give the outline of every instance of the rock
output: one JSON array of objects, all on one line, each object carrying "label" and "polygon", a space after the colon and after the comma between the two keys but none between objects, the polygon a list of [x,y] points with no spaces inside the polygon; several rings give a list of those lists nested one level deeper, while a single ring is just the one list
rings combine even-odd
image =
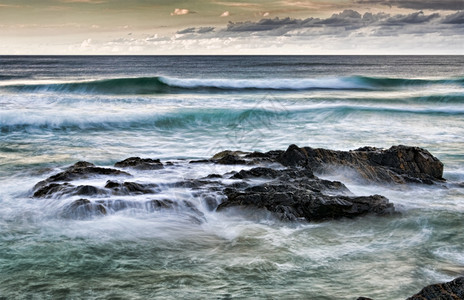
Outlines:
[{"label": "rock", "polygon": [[[36,184],[33,191],[33,197],[40,198],[92,197],[97,199],[80,199],[67,206],[66,214],[76,216],[101,215],[125,209],[139,209],[152,212],[163,209],[169,209],[184,213],[196,222],[203,222],[205,217],[200,209],[202,207],[210,211],[221,211],[231,208],[250,208],[272,214],[282,220],[311,222],[343,218],[352,218],[368,214],[381,215],[395,213],[395,208],[386,197],[375,195],[359,197],[352,194],[344,184],[338,181],[324,180],[315,175],[335,170],[340,167],[355,170],[365,180],[382,184],[415,182],[428,184],[443,181],[443,164],[426,150],[417,147],[395,146],[385,150],[372,147],[365,147],[350,151],[338,151],[290,145],[286,150],[275,150],[264,153],[258,152],[224,151],[214,155],[211,159],[194,161],[183,160],[162,164],[160,160],[132,157],[115,164],[115,167],[148,170],[156,170],[165,167],[175,169],[175,174],[182,176],[180,181],[169,181],[159,186],[153,183],[123,182],[119,181],[120,176],[130,176],[129,173],[117,169],[97,167],[93,164],[82,161]],[[246,170],[231,166],[226,174],[212,174],[199,178],[183,177],[179,170],[195,168],[197,164],[219,164],[255,166]],[[181,198],[177,201],[154,199],[149,200],[141,196],[162,192],[160,188],[167,189],[188,189],[188,199]],[[72,184],[73,180],[91,178],[95,176],[110,176],[104,187]],[[122,199],[112,199],[113,196],[123,196]]]},{"label": "rock", "polygon": [[215,163],[220,164],[231,165],[242,164],[246,164],[246,161],[238,156],[234,155],[231,155],[227,154],[221,158],[214,161]]},{"label": "rock", "polygon": [[106,189],[111,189],[114,195],[131,195],[150,194],[158,192],[156,184],[143,184],[132,182],[127,182],[121,183],[114,181],[108,180],[105,186]]},{"label": "rock", "polygon": [[394,213],[394,207],[387,198],[377,195],[362,197],[354,197],[342,182],[323,180],[317,177],[308,169],[296,169],[292,168],[280,170],[259,167],[248,170],[242,170],[231,177],[235,179],[269,179],[267,183],[242,188],[240,185],[230,186],[223,191],[227,198],[218,206],[217,211],[232,207],[263,209],[272,213],[282,220],[293,221],[304,220],[309,222],[343,218],[351,218],[371,213],[379,215]]},{"label": "rock", "polygon": [[60,198],[64,196],[74,196],[72,195],[87,196],[104,195],[109,194],[104,190],[93,186],[87,185],[83,185],[75,186],[69,183],[52,183],[41,187],[33,193],[33,197],[40,198],[50,198],[54,197],[56,198]]},{"label": "rock", "polygon": [[107,210],[102,204],[94,203],[87,199],[81,199],[74,201],[65,207],[62,212],[62,216],[66,218],[79,219],[83,219],[91,217],[97,215],[107,215]]},{"label": "rock", "polygon": [[162,169],[163,165],[159,159],[151,159],[147,158],[143,159],[139,157],[131,157],[122,161],[115,163],[114,167],[125,168],[131,168],[139,170],[153,170]]},{"label": "rock", "polygon": [[434,284],[428,286],[424,288],[418,293],[410,297],[406,300],[431,300],[440,299],[459,300],[464,299],[464,277],[459,277],[451,281],[446,283]]},{"label": "rock", "polygon": [[298,188],[294,186],[278,185],[272,185],[267,184],[245,189],[242,193],[231,189],[226,189],[225,192],[227,199],[218,206],[217,210],[220,211],[230,207],[240,207],[265,209],[273,213],[282,220],[292,221],[305,220],[309,222],[326,220],[344,218],[351,218],[371,213],[379,215],[389,214],[394,212],[394,206],[385,197],[378,195],[363,197],[341,196],[329,196],[319,192],[315,192]]},{"label": "rock", "polygon": [[107,168],[97,167],[93,164],[86,162],[81,161],[68,168],[64,171],[51,176],[45,180],[37,183],[33,189],[37,190],[52,182],[67,182],[78,179],[82,179],[89,178],[95,176],[130,176],[130,174],[126,172],[115,169]]},{"label": "rock", "polygon": [[398,146],[393,146],[389,149],[385,150],[372,147],[365,147],[350,151],[339,151],[316,148],[306,147],[301,148],[295,145],[290,145],[286,151],[277,156],[276,160],[285,166],[296,166],[308,168],[315,172],[322,173],[329,171],[335,167],[343,167],[353,169],[366,180],[383,183],[398,183],[402,184],[410,182],[417,183],[431,184],[436,181],[444,181],[443,177],[443,164],[426,150],[418,147]]}]

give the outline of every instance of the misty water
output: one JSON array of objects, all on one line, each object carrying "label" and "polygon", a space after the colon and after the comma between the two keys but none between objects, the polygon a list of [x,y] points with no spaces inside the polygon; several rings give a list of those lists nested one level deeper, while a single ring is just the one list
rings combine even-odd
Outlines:
[{"label": "misty water", "polygon": [[[0,296],[7,299],[28,298],[32,299],[79,298],[112,299],[182,298],[231,299],[267,298],[352,299],[363,296],[379,299],[405,299],[429,284],[449,280],[464,274],[464,237],[462,233],[464,208],[464,56],[382,56],[208,57],[8,57],[0,58]],[[339,169],[319,177],[342,181],[356,195],[380,194],[387,197],[399,213],[391,216],[369,216],[316,223],[285,223],[266,213],[228,211],[219,213],[209,208],[205,199],[189,188],[172,187],[169,183],[239,170],[250,166],[224,166],[187,163],[191,159],[206,159],[225,149],[251,151],[285,150],[291,144],[340,150],[354,149],[365,146],[384,148],[399,144],[424,147],[444,163],[445,185],[410,185],[396,186],[366,183],[350,170]],[[77,219],[63,217],[63,208],[79,196],[32,198],[34,184],[79,161],[87,161],[106,168],[132,155],[175,163],[160,170],[130,172],[132,182],[153,183],[160,187],[156,197],[182,203],[190,201],[204,216],[199,219],[181,205],[175,210],[151,211],[135,207]],[[107,177],[82,179],[77,183],[104,187]],[[97,196],[92,201],[128,200],[123,197]],[[130,200],[144,202],[154,195],[137,195]],[[219,204],[224,195],[211,193]]]}]

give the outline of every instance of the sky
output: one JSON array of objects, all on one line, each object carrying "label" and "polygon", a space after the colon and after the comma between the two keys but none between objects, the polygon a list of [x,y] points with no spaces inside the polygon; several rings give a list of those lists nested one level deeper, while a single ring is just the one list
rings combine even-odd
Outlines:
[{"label": "sky", "polygon": [[0,54],[77,55],[105,54],[118,55],[159,55],[270,54],[305,55],[319,54],[464,54],[464,0],[278,0],[274,1],[208,0],[42,0],[0,0]]}]

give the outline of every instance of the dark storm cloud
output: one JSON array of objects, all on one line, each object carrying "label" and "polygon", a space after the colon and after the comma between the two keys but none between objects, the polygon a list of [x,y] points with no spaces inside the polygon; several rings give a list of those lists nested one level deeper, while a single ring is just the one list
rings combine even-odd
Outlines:
[{"label": "dark storm cloud", "polygon": [[396,15],[385,20],[382,25],[399,26],[405,25],[408,24],[418,24],[427,23],[434,19],[438,18],[441,16],[437,13],[435,13],[430,15],[426,15],[421,11],[419,12],[412,13],[408,15]]},{"label": "dark storm cloud", "polygon": [[[248,21],[246,22],[229,22],[226,29],[227,32],[266,32],[277,31],[285,33],[294,30],[309,28],[342,28],[345,30],[354,30],[371,26],[404,26],[416,24],[423,24],[428,23],[441,16],[437,13],[426,15],[421,11],[405,15],[398,14],[393,16],[383,13],[374,14],[370,13],[366,13],[362,16],[359,12],[352,10],[344,10],[342,13],[334,14],[329,18],[323,19],[316,18],[300,19],[285,18],[263,19],[257,22]],[[450,23],[455,20],[459,21],[460,15],[450,19]]]},{"label": "dark storm cloud", "polygon": [[403,35],[411,35],[418,36],[437,33],[441,36],[453,36],[463,34],[464,12],[459,12],[447,15],[441,15],[437,13],[425,14],[422,10],[408,14],[398,14],[394,15],[383,13],[366,13],[362,14],[354,10],[345,10],[326,18],[313,18],[299,19],[287,17],[283,18],[262,19],[258,21],[234,22],[229,22],[225,28],[213,27],[187,28],[176,33],[181,35],[177,38],[185,40],[190,39],[233,38],[247,38],[251,37],[262,38],[270,37],[300,38],[309,37],[313,38],[327,36],[341,38],[360,36],[365,37],[371,36],[376,37],[391,37]]},{"label": "dark storm cloud", "polygon": [[176,34],[191,34],[196,33],[201,34],[208,33],[214,31],[215,28],[213,27],[200,27],[198,28],[194,27],[190,27],[182,30],[177,31]]},{"label": "dark storm cloud", "polygon": [[423,10],[427,9],[434,10],[464,10],[464,0],[357,0],[356,2],[360,4],[365,4],[369,5],[376,4],[385,5],[391,7],[406,8],[410,9]]},{"label": "dark storm cloud", "polygon": [[464,11],[463,11],[450,15],[446,16],[443,21],[442,23],[445,24],[464,24]]},{"label": "dark storm cloud", "polygon": [[178,34],[185,34],[194,33],[196,28],[192,27],[188,28],[186,28],[182,30],[175,32]]}]

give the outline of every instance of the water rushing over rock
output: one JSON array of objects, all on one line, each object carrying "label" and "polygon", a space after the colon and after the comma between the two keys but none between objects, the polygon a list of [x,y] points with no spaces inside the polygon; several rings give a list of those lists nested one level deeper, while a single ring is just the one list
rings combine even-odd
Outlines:
[{"label": "water rushing over rock", "polygon": [[[149,211],[164,209],[184,209],[195,216],[195,220],[204,221],[204,215],[195,203],[205,203],[209,210],[223,212],[230,208],[262,210],[270,212],[279,219],[285,221],[318,221],[343,218],[351,218],[368,214],[384,215],[395,213],[394,205],[386,198],[380,195],[362,196],[353,195],[342,182],[325,180],[314,175],[314,171],[322,173],[334,166],[342,165],[355,169],[364,179],[379,182],[402,184],[409,182],[431,184],[436,181],[442,181],[443,164],[426,150],[417,147],[395,146],[387,150],[368,147],[346,152],[290,145],[287,150],[277,150],[264,153],[257,152],[223,151],[213,156],[210,160],[169,162],[164,165],[160,160],[131,157],[114,165],[118,168],[129,168],[151,172],[149,176],[161,176],[157,172],[161,169],[176,168],[201,164],[216,165],[230,165],[235,169],[224,174],[210,174],[203,178],[185,179],[161,186],[151,182],[120,181],[132,175],[119,169],[98,167],[88,162],[80,162],[36,184],[33,190],[33,196],[37,198],[54,198],[59,199],[70,198],[71,202],[64,209],[63,215],[77,218],[92,215],[105,215],[113,211],[131,208],[143,209]],[[191,190],[193,198],[200,198],[201,202],[190,199],[167,199],[160,195],[164,190],[177,188]],[[91,184],[72,184],[75,180],[102,178],[106,179],[104,186],[95,186]],[[139,195],[149,196],[140,200]],[[122,195],[125,199],[113,199]],[[72,197],[87,197],[76,199]]]}]

